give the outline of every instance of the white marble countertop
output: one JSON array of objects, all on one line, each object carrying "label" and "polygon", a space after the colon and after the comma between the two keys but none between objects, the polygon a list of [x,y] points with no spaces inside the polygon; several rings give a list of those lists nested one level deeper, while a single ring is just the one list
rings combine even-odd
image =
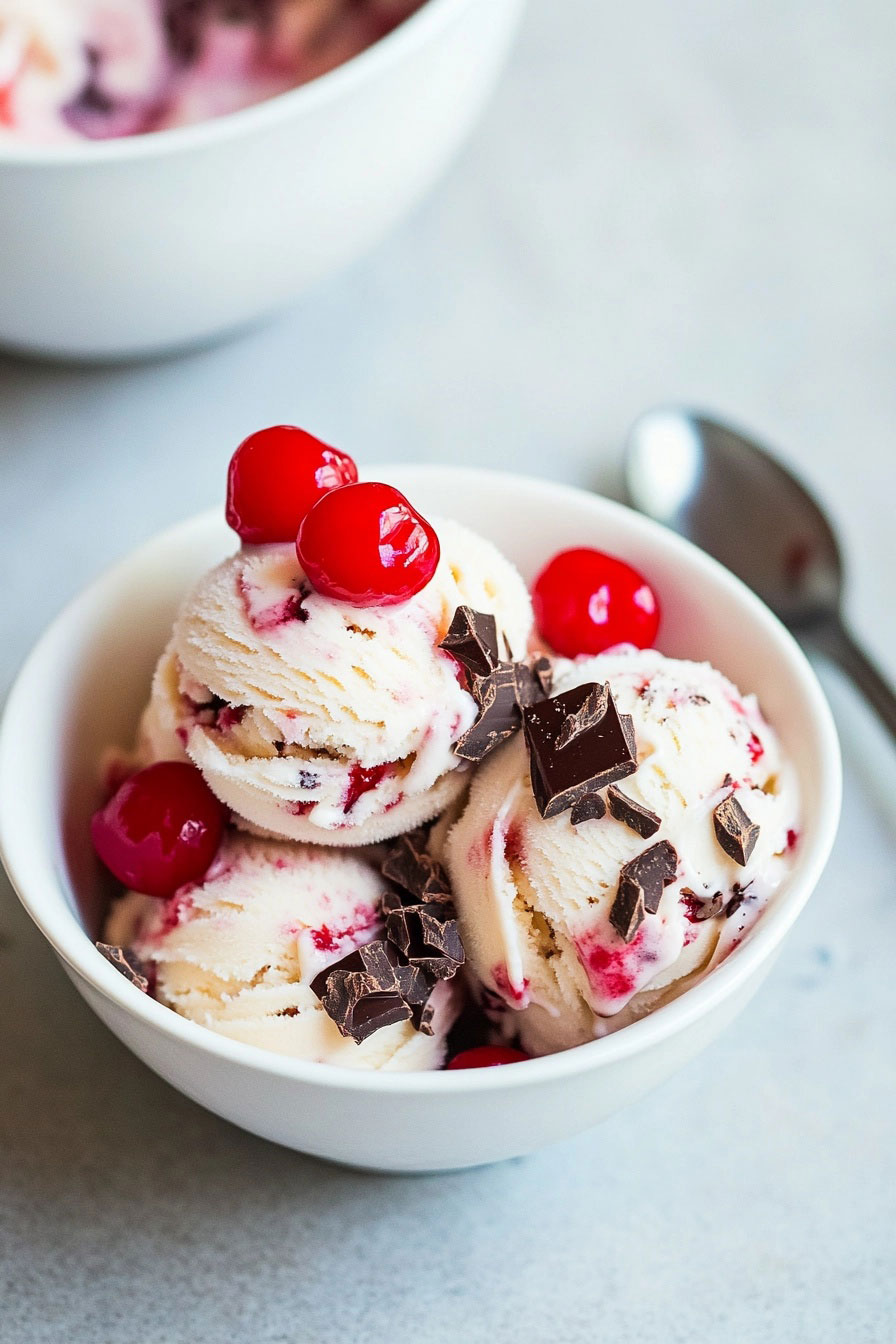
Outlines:
[{"label": "white marble countertop", "polygon": [[[590,0],[534,0],[507,76],[474,140],[434,194],[383,247],[277,322],[220,349],[141,367],[83,370],[0,360],[0,518],[3,542],[0,690],[48,618],[100,567],[160,527],[220,498],[226,461],[237,439],[259,424],[294,419],[367,460],[426,458],[507,465],[583,484],[611,484],[625,427],[643,407],[671,397],[721,409],[777,441],[833,510],[850,556],[850,607],[856,629],[896,678],[893,600],[896,389],[896,82],[896,8],[882,0],[744,0],[602,6]],[[896,1338],[894,947],[896,943],[896,755],[845,686],[827,676],[844,740],[847,776],[844,821],[831,866],[754,1005],[720,1042],[649,1098],[574,1142],[517,1162],[465,1174],[417,1179],[370,1177],[328,1167],[243,1134],[184,1100],[130,1056],[89,1014],[4,885],[0,905],[0,1342],[253,1340],[252,1344],[463,1340],[510,1344],[597,1341],[859,1344]]]}]

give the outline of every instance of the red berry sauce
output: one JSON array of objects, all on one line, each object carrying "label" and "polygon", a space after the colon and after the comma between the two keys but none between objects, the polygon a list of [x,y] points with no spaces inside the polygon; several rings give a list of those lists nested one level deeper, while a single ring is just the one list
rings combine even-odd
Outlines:
[{"label": "red berry sauce", "polygon": [[600,932],[587,934],[576,940],[576,952],[595,994],[603,1001],[626,1001],[637,989],[637,971],[641,957],[640,949],[643,944],[644,930],[643,925],[631,943],[606,944],[600,940],[602,936]]},{"label": "red berry sauce", "polygon": [[519,1009],[526,1007],[530,1001],[530,981],[524,977],[520,985],[511,980],[507,966],[503,964],[498,964],[491,969],[491,977],[496,988],[503,998]]},{"label": "red berry sauce", "polygon": [[390,762],[366,768],[362,767],[356,762],[351,765],[348,783],[343,801],[343,810],[345,814],[349,813],[361,796],[373,789],[392,768]]}]

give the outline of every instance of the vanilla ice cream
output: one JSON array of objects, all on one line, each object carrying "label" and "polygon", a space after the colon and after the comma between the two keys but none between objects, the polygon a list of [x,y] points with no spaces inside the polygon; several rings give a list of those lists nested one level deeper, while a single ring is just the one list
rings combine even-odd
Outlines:
[{"label": "vanilla ice cream", "polygon": [[432,1035],[415,1030],[407,1020],[381,1028],[359,1044],[340,1033],[310,985],[320,971],[381,934],[381,899],[387,886],[374,865],[361,854],[276,842],[231,832],[202,883],[185,887],[166,901],[131,892],[116,901],[103,934],[110,944],[126,947],[155,969],[155,997],[178,1013],[232,1039],[294,1057],[355,1068],[409,1070],[438,1068],[444,1060],[445,1038],[459,1010],[458,982],[441,980],[432,990]]},{"label": "vanilla ice cream", "polygon": [[[537,1054],[568,1048],[620,1027],[676,995],[719,962],[746,933],[788,873],[799,822],[795,777],[753,696],[744,696],[713,666],[670,659],[657,652],[629,650],[556,666],[555,694],[589,683],[607,683],[620,714],[632,716],[638,767],[615,785],[616,810],[573,824],[571,811],[543,819],[533,793],[526,743],[521,734],[494,752],[478,769],[463,813],[444,838],[444,825],[437,833],[452,881],[467,958],[483,1004],[509,1038],[518,1035],[524,1049]],[[674,847],[672,869],[655,913],[648,913],[627,943],[610,918],[624,865],[662,841]],[[730,797],[760,830],[745,865],[738,863],[719,842],[713,812]],[[645,835],[620,818],[619,793],[646,817]]]},{"label": "vanilla ice cream", "polygon": [[524,656],[532,623],[531,605],[523,580],[492,544],[453,522],[436,522],[442,557],[430,583],[402,604],[362,609],[312,592],[290,544],[244,548],[202,578],[181,608],[171,641],[158,666],[137,742],[140,762],[177,757],[186,752],[239,822],[264,833],[302,841],[344,845],[376,841],[408,831],[444,810],[466,786],[468,765],[453,752],[454,745],[476,718],[477,707],[452,656],[438,647],[461,604],[493,616],[514,657]]}]

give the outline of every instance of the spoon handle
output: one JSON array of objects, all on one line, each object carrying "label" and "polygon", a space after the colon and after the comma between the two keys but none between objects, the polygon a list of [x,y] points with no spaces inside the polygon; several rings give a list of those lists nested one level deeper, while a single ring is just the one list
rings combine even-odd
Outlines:
[{"label": "spoon handle", "polygon": [[838,620],[812,633],[810,637],[812,644],[837,663],[864,695],[892,736],[896,740],[896,694],[883,675],[856,641],[842,621]]}]

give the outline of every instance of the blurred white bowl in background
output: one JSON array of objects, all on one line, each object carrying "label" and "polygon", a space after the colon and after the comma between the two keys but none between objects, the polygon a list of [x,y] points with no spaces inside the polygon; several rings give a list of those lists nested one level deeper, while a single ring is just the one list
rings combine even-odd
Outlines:
[{"label": "blurred white bowl in background", "polygon": [[305,289],[352,261],[383,236],[432,184],[471,128],[498,78],[524,0],[428,0],[419,11],[371,48],[312,82],[240,112],[191,126],[128,138],[39,147],[6,139],[0,149],[0,344],[31,353],[78,359],[127,358],[174,350],[226,333],[285,306]]}]

